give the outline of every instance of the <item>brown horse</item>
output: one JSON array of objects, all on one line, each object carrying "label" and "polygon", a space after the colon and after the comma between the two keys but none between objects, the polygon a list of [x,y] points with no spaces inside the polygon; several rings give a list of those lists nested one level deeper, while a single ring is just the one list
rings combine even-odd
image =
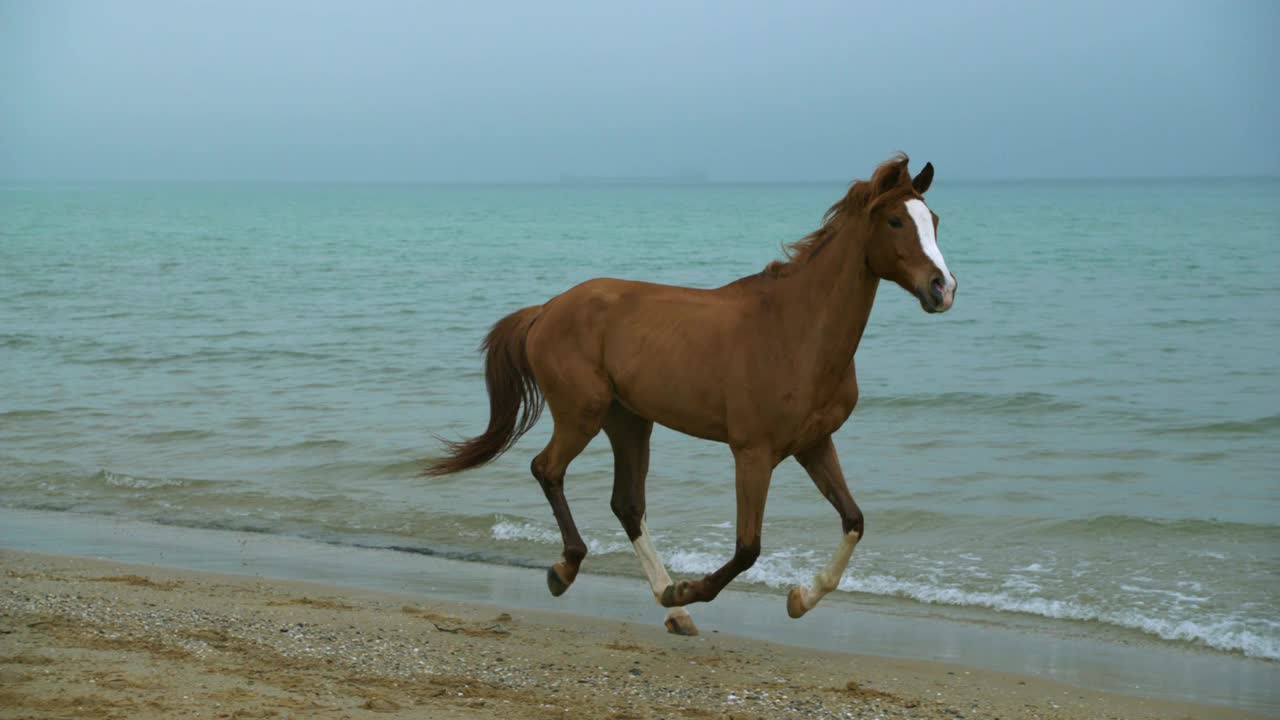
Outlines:
[{"label": "brown horse", "polygon": [[[927,313],[950,309],[957,284],[935,244],[937,218],[922,201],[934,173],[930,163],[913,180],[904,154],[879,165],[869,181],[858,181],[826,214],[820,228],[789,248],[788,261],[771,263],[764,271],[716,289],[695,289],[613,279],[589,280],[542,304],[524,308],[498,321],[483,343],[491,418],[483,435],[448,445],[448,454],[424,470],[426,475],[442,475],[480,466],[504,452],[537,421],[545,399],[554,419],[552,438],[530,466],[549,502],[562,535],[563,555],[546,573],[550,593],[559,597],[574,581],[587,551],[562,492],[567,466],[603,428],[612,445],[616,466],[611,506],[633,544],[656,599],[669,610],[665,623],[672,633],[697,634],[685,604],[710,600],[759,557],[762,519],[773,468],[793,455],[841,517],[843,536],[834,557],[809,587],[793,587],[786,603],[790,616],[799,617],[835,588],[863,531],[863,515],[848,490],[831,437],[853,411],[858,395],[853,361],[881,279],[893,281],[916,296]],[[720,569],[698,580],[673,583],[651,541],[645,522],[645,487],[651,430],[655,422],[683,433],[729,444],[735,462],[737,517],[735,554]]]}]

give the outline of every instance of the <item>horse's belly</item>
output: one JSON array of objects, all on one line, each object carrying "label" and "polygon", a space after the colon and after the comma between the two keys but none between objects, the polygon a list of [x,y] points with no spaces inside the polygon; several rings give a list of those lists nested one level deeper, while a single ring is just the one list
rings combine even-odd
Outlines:
[{"label": "horse's belly", "polygon": [[686,393],[671,387],[667,392],[655,387],[649,392],[637,392],[633,389],[615,387],[615,396],[622,405],[635,414],[668,428],[698,438],[722,442],[727,441],[726,423],[723,413],[715,413],[713,401],[698,402],[697,393]]},{"label": "horse's belly", "polygon": [[727,430],[722,426],[687,424],[680,424],[656,419],[654,422],[675,431],[701,439],[719,442],[727,442]]}]

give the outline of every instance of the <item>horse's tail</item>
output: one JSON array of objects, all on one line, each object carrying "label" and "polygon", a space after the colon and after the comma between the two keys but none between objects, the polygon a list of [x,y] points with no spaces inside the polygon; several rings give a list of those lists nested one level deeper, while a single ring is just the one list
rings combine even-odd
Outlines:
[{"label": "horse's tail", "polygon": [[530,306],[508,315],[495,324],[480,347],[486,355],[485,374],[490,406],[490,416],[487,428],[481,435],[461,441],[441,440],[446,448],[445,456],[431,463],[422,471],[425,476],[440,476],[473,468],[491,461],[506,451],[537,422],[544,405],[544,400],[529,362],[526,349],[526,340],[531,325],[541,311],[542,306]]}]

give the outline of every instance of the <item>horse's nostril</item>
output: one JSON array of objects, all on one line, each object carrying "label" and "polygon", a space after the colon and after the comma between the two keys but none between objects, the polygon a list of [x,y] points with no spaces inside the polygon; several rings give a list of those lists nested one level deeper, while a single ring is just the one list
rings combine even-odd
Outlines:
[{"label": "horse's nostril", "polygon": [[930,288],[933,299],[940,302],[943,298],[945,287],[945,282],[941,276],[934,276],[931,281]]}]

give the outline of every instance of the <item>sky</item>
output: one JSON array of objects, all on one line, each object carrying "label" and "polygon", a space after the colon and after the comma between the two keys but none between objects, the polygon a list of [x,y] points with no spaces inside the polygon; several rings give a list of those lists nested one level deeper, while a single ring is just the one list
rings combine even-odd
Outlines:
[{"label": "sky", "polygon": [[862,176],[899,149],[955,179],[1280,175],[1279,2],[1152,1],[975,2],[562,2],[274,0],[270,2],[174,0],[96,2],[0,0],[0,180],[245,180],[539,182],[572,175],[631,177],[697,172],[725,181],[830,181]]}]

